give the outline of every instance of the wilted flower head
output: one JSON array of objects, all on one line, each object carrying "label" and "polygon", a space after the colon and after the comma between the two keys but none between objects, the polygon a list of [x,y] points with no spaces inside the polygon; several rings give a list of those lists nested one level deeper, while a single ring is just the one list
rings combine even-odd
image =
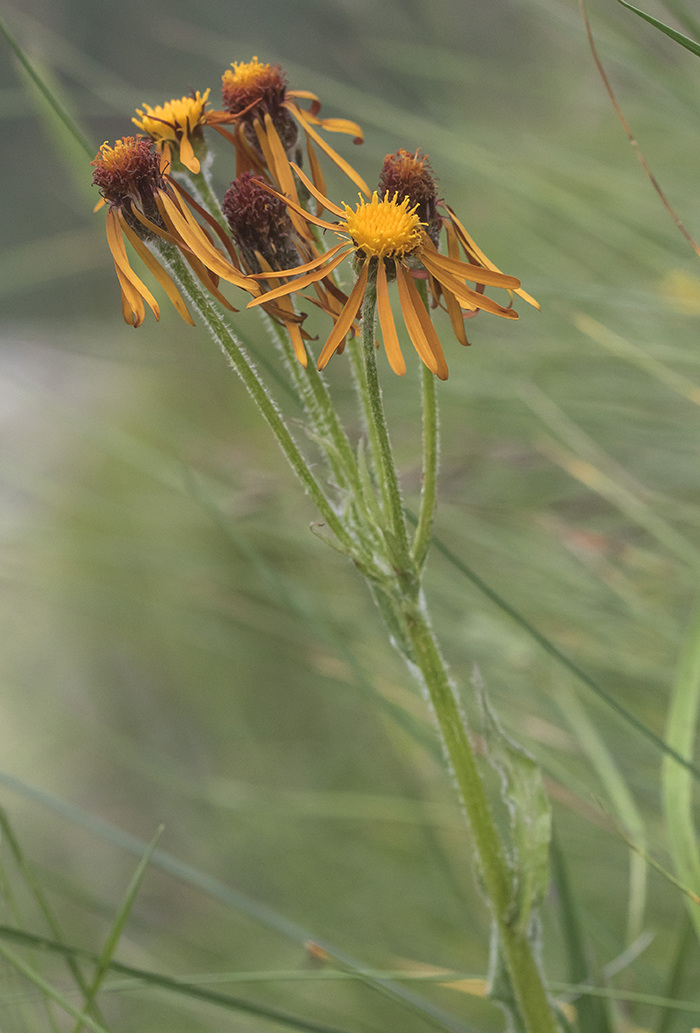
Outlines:
[{"label": "wilted flower head", "polygon": [[[317,146],[365,192],[369,193],[368,187],[356,171],[326,142],[316,129],[351,135],[356,143],[362,143],[362,131],[357,124],[345,119],[322,119],[318,117],[321,105],[317,97],[308,91],[288,89],[286,76],[279,65],[263,64],[255,57],[249,62],[236,62],[222,76],[222,102],[224,110],[211,113],[208,121],[236,146],[236,177],[247,171],[271,178],[280,190],[298,204],[297,186],[290,167],[290,157],[301,161],[299,129],[303,130],[311,177],[318,190],[325,192],[325,183],[315,148]],[[298,233],[309,240],[309,234],[304,220],[293,209],[289,215]],[[300,107],[299,100],[310,100],[310,109]],[[233,135],[225,129],[226,125],[235,125]]]},{"label": "wilted flower head", "polygon": [[189,97],[185,96],[154,107],[144,103],[143,110],[137,109],[136,113],[140,118],[133,118],[132,122],[152,139],[160,151],[164,142],[169,142],[179,148],[179,161],[193,173],[197,174],[200,170],[200,161],[194,150],[202,151],[204,147],[202,127],[207,124],[206,108],[210,91],[208,88],[202,95],[198,90]]},{"label": "wilted flower head", "polygon": [[[165,143],[160,155],[154,151],[152,141],[139,136],[119,139],[112,148],[106,141],[93,161],[93,181],[100,189],[103,200],[97,207],[108,204],[106,231],[122,293],[122,307],[126,322],[136,327],[142,324],[145,314],[144,301],[149,305],[156,318],[160,319],[160,309],[152,294],[130,266],[124,242],[125,236],[161,285],[183,319],[191,325],[192,319],[174,282],[146,244],[159,238],[177,247],[207,289],[226,307],[233,308],[217,289],[220,277],[254,293],[258,290],[232,263],[237,260],[233,248],[218,224],[168,174],[170,159],[169,146]],[[230,260],[216,247],[192,214],[191,208],[197,211],[217,234],[229,253]]]},{"label": "wilted flower head", "polygon": [[241,175],[231,184],[224,197],[223,210],[234,240],[242,252],[246,264],[251,272],[262,272],[259,262],[260,255],[274,268],[282,268],[297,261],[299,257],[294,241],[295,234],[286,205],[282,200],[265,189],[261,179],[249,172]]}]

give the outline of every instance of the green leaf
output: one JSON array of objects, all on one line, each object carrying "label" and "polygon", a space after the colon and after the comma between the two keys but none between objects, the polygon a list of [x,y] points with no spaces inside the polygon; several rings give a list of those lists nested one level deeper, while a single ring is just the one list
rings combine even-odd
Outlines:
[{"label": "green leaf", "polygon": [[543,785],[542,773],[534,758],[519,744],[507,735],[487,697],[480,675],[476,670],[473,682],[480,707],[489,760],[501,777],[503,799],[509,811],[515,868],[514,923],[524,935],[529,928],[533,911],[543,900],[547,890],[549,875],[549,846],[551,838],[551,807]]},{"label": "green leaf", "polygon": [[695,55],[700,57],[700,45],[685,35],[675,30],[623,0],[617,0],[620,4],[634,13],[655,27]]}]

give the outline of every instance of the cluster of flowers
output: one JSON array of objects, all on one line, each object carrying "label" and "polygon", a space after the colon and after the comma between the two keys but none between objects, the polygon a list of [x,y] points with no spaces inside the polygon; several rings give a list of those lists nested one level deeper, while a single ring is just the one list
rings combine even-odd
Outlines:
[{"label": "cluster of flowers", "polygon": [[[501,273],[478,247],[450,207],[438,198],[436,184],[427,156],[402,150],[386,157],[377,190],[372,193],[353,167],[329,145],[318,130],[349,135],[361,144],[361,127],[343,118],[319,118],[320,102],[312,92],[289,90],[281,68],[254,60],[232,65],[222,79],[222,110],[209,110],[209,90],[153,107],[144,104],[133,120],[142,135],[123,137],[112,146],[104,143],[94,161],[94,181],[103,196],[95,210],[107,205],[107,236],[121,288],[124,319],[135,327],[143,322],[146,303],[159,319],[158,303],[129,263],[124,238],[128,240],[186,322],[193,323],[180,291],[161,260],[164,252],[159,240],[177,250],[209,293],[229,310],[237,311],[218,289],[221,278],[252,294],[248,307],[261,306],[287,329],[300,363],[307,365],[306,335],[291,296],[297,293],[332,317],[333,328],[319,356],[318,368],[322,370],[336,351],[342,353],[348,334],[356,332],[356,320],[367,289],[375,290],[382,337],[390,366],[399,376],[406,372],[392,313],[387,284],[395,280],[408,335],[425,365],[442,380],[449,376],[445,356],[415,281],[425,281],[432,308],[445,308],[457,341],[466,346],[465,319],[481,310],[513,320],[512,292],[538,307],[516,278]],[[210,127],[235,146],[236,178],[224,196],[221,212],[207,210],[196,184],[206,179],[207,146],[203,132]],[[354,209],[329,201],[316,147],[335,163],[362,192]],[[354,259],[357,278],[349,296],[335,283],[334,271],[347,258]],[[326,251],[321,250],[318,229],[333,231],[342,241]],[[506,289],[511,302],[503,306],[485,295],[485,286]],[[301,133],[305,140],[310,178],[302,170]],[[320,216],[324,210],[339,220],[333,223]],[[443,230],[447,254],[439,251]],[[299,293],[312,287],[314,296]],[[315,198],[316,214],[308,210]]]}]

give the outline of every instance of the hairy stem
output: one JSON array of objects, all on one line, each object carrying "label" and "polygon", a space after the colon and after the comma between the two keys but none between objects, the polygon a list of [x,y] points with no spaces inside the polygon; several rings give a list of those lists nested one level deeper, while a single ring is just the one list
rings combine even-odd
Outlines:
[{"label": "hairy stem", "polygon": [[484,886],[499,929],[499,945],[506,963],[517,1002],[528,1033],[558,1033],[558,1026],[544,986],[543,978],[527,934],[517,929],[512,922],[513,885],[512,876],[500,840],[466,728],[454,691],[422,605],[416,601],[405,610],[409,636],[420,671],[431,701],[443,742],[472,831]]},{"label": "hairy stem", "polygon": [[374,337],[376,305],[376,286],[368,282],[362,309],[362,341],[364,364],[364,382],[368,403],[365,408],[370,425],[370,437],[375,453],[376,472],[380,479],[384,504],[397,554],[395,558],[400,563],[402,571],[414,580],[413,564],[411,558],[399,484],[386,422],[377,372]]}]

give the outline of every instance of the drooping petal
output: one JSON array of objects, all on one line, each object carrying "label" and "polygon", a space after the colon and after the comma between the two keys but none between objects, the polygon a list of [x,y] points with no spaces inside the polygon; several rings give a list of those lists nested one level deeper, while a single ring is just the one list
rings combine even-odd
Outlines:
[{"label": "drooping petal", "polygon": [[111,251],[122,287],[131,303],[133,299],[124,286],[124,282],[129,283],[148,304],[157,320],[160,318],[159,306],[151,293],[132,269],[129,263],[116,211],[112,210],[107,215],[106,226],[108,243]]},{"label": "drooping petal", "polygon": [[[140,327],[143,322],[145,315],[145,309],[142,297],[133,284],[128,280],[119,267],[115,264],[115,268],[121,289],[122,297],[122,309],[124,316],[126,322],[136,328]],[[159,320],[159,310],[155,318]]]},{"label": "drooping petal", "polygon": [[[307,154],[313,182],[320,193],[325,196],[327,192],[325,181],[321,167],[310,137],[306,135]],[[316,215],[320,216],[325,206],[317,200]]]},{"label": "drooping petal", "polygon": [[266,271],[261,273],[251,274],[251,278],[256,279],[283,278],[301,274],[311,270],[317,268],[337,253],[343,248],[353,248],[348,242],[344,242],[337,245],[322,255],[309,262],[287,270],[274,270]]},{"label": "drooping petal", "polygon": [[303,239],[307,240],[311,239],[306,222],[296,213],[300,206],[294,180],[286,153],[270,115],[266,112],[264,127],[257,118],[253,123],[256,134],[270,171],[283,194],[292,202],[291,206],[290,217],[297,231]]},{"label": "drooping petal", "polygon": [[180,139],[180,162],[191,172],[196,175],[200,173],[200,163],[193,150],[191,142],[187,134],[183,133]]},{"label": "drooping petal", "polygon": [[436,275],[436,271],[445,271],[461,279],[490,286],[499,287],[510,290],[515,290],[520,286],[520,282],[517,278],[500,273],[500,272],[450,258],[440,254],[432,247],[421,247],[420,259],[427,268]]},{"label": "drooping petal", "polygon": [[384,261],[379,260],[377,270],[377,308],[382,334],[385,349],[390,366],[397,375],[402,376],[406,373],[406,365],[400,347],[393,317],[388,290],[385,265]]},{"label": "drooping petal", "polygon": [[366,196],[370,196],[370,191],[367,185],[360,175],[354,170],[352,166],[327,144],[325,140],[315,131],[308,118],[306,113],[295,104],[287,102],[284,106],[290,111],[305,131],[326,154],[363,192]]},{"label": "drooping petal", "polygon": [[246,307],[251,308],[263,303],[303,289],[316,280],[321,279],[336,268],[346,257],[347,252],[335,256],[330,263],[303,276],[285,285],[275,288],[271,291],[254,298]]},{"label": "drooping petal", "polygon": [[234,267],[240,269],[240,264],[234,248],[229,238],[215,218],[193,198],[191,194],[172,178],[168,177],[170,183],[195,211],[204,219],[217,235],[223,244],[227,251]]},{"label": "drooping petal", "polygon": [[[451,216],[459,237],[466,251],[469,251],[488,268],[498,272],[500,271],[495,264],[490,261],[469,234],[464,226],[457,217],[449,205],[445,205]],[[514,291],[528,303],[539,310],[541,306],[534,298],[521,288],[519,288]]]},{"label": "drooping petal", "polygon": [[511,308],[503,307],[485,295],[477,292],[467,287],[458,279],[446,271],[433,269],[433,274],[443,287],[452,292],[460,303],[468,309],[481,309],[508,319],[518,319],[518,314]]},{"label": "drooping petal", "polygon": [[454,295],[448,290],[444,290],[443,294],[453,331],[459,343],[466,347],[471,343],[467,340],[464,324],[464,319],[461,308]]},{"label": "drooping petal", "polygon": [[232,266],[207,238],[202,230],[185,205],[181,208],[164,191],[158,195],[157,203],[166,223],[185,243],[205,265],[224,279],[252,293],[257,289],[257,285]]},{"label": "drooping petal", "polygon": [[341,218],[345,218],[345,211],[329,200],[324,194],[317,190],[315,186],[295,163],[291,162],[291,167],[297,174],[309,191],[321,205],[332,213]]},{"label": "drooping petal", "polygon": [[175,284],[167,272],[160,264],[155,257],[129,226],[123,216],[120,214],[120,223],[123,231],[141,259],[166,292],[169,299],[182,319],[190,325],[195,326],[194,322]]},{"label": "drooping petal", "polygon": [[292,209],[292,214],[298,213],[307,221],[319,226],[324,229],[338,231],[338,224],[330,223],[315,216],[305,210],[298,204],[294,202],[288,197],[284,196],[264,182],[260,182],[261,187],[284,201],[288,208]]},{"label": "drooping petal", "polygon": [[369,262],[366,259],[348,300],[335,325],[319,357],[317,367],[320,370],[324,369],[333,354],[341,345],[350,329],[363,300],[368,278]]},{"label": "drooping petal", "polygon": [[[441,379],[447,379],[448,372],[441,346],[425,308],[409,273],[397,262],[396,273],[401,308],[409,335],[420,357],[427,367]],[[428,326],[432,332],[429,337]]]}]

